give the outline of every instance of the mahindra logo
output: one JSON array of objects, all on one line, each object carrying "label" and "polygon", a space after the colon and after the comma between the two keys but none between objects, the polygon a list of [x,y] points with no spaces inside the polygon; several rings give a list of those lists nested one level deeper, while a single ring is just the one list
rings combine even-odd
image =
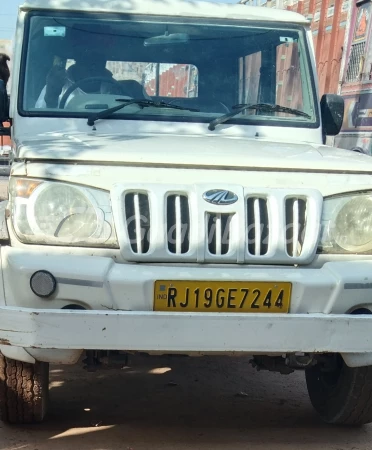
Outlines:
[{"label": "mahindra logo", "polygon": [[238,201],[238,196],[234,193],[230,191],[226,190],[222,190],[216,189],[217,190],[212,190],[208,191],[203,194],[203,199],[208,202],[212,204],[219,205],[230,205]]}]

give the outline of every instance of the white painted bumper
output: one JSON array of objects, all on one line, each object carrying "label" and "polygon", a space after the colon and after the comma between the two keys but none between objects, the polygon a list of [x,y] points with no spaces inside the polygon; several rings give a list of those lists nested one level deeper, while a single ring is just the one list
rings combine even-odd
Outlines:
[{"label": "white painted bumper", "polygon": [[106,349],[177,352],[224,352],[281,353],[301,351],[306,352],[336,352],[349,353],[372,352],[372,319],[368,316],[311,314],[307,315],[301,314],[289,315],[275,314],[171,313],[149,312],[38,310],[3,307],[0,311],[0,344],[32,348],[59,349]]},{"label": "white painted bumper", "polygon": [[[341,352],[348,364],[353,366],[372,364],[372,316],[356,316],[348,313],[356,308],[372,308],[372,260],[327,263],[320,268],[245,266],[222,266],[119,264],[109,257],[61,253],[60,249],[40,249],[28,250],[3,247],[1,251],[1,273],[4,289],[0,291],[0,349],[10,357],[21,358],[19,350],[23,348],[36,359],[63,362],[73,360],[65,352],[74,352],[75,357],[83,349],[126,350],[171,353],[233,353],[238,352],[268,354],[294,352]],[[152,312],[154,281],[163,279],[178,280],[281,281],[293,283],[290,314],[166,313]],[[30,288],[30,278],[36,270],[48,270],[56,277],[59,287],[51,299],[42,299],[34,295]],[[84,311],[62,310],[63,306],[77,303],[88,310]]]}]

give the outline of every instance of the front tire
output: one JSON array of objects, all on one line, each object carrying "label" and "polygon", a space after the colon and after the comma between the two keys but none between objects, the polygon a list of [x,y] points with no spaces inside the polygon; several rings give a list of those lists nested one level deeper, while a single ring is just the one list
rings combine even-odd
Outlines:
[{"label": "front tire", "polygon": [[324,422],[331,424],[358,426],[372,422],[372,366],[355,368],[351,368],[347,366],[340,355],[327,356],[329,364],[319,364],[307,370],[306,371],[306,380],[308,391],[312,405]]},{"label": "front tire", "polygon": [[17,361],[7,358],[0,354],[0,419],[5,422],[15,424],[28,424],[41,422],[44,418],[47,411],[48,402],[49,380],[49,364],[40,362],[33,364]]}]

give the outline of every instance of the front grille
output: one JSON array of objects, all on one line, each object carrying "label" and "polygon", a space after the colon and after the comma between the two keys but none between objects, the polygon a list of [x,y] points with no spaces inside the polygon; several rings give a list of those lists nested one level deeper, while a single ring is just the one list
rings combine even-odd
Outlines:
[{"label": "front grille", "polygon": [[246,202],[247,222],[248,246],[248,252],[250,255],[261,256],[267,254],[270,235],[270,227],[268,209],[267,199],[258,197],[249,197]]},{"label": "front grille", "polygon": [[286,199],[285,206],[286,228],[286,236],[287,252],[290,257],[297,257],[301,255],[306,231],[306,199],[292,197]]},{"label": "front grille", "polygon": [[190,215],[188,197],[180,194],[176,194],[172,195],[169,195],[167,199],[166,215],[167,225],[167,236],[168,250],[173,254],[184,254],[189,251],[190,239]]},{"label": "front grille", "polygon": [[[315,256],[319,237],[323,199],[319,191],[310,189],[250,189],[237,186],[222,186],[236,195],[237,201],[227,204],[211,204],[203,199],[203,194],[216,187],[208,185],[184,185],[176,187],[164,184],[149,185],[143,184],[140,188],[133,186],[116,187],[112,194],[112,204],[121,251],[126,260],[136,262],[172,262],[244,264],[309,264]],[[116,199],[121,199],[121,203],[116,203]]]},{"label": "front grille", "polygon": [[150,233],[151,223],[149,199],[147,194],[141,193],[128,193],[125,197],[125,212],[127,228],[131,247],[133,252],[136,254],[144,254],[148,253],[150,246]]}]

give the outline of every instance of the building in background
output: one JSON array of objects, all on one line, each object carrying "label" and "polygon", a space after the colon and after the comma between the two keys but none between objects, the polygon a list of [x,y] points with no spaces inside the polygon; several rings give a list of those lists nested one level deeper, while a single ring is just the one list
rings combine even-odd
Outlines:
[{"label": "building in background", "polygon": [[247,5],[286,9],[305,15],[312,21],[311,25],[313,36],[319,82],[320,94],[327,93],[336,93],[339,91],[340,71],[343,58],[344,42],[348,27],[350,10],[356,0],[265,0],[242,0],[241,2]]}]

